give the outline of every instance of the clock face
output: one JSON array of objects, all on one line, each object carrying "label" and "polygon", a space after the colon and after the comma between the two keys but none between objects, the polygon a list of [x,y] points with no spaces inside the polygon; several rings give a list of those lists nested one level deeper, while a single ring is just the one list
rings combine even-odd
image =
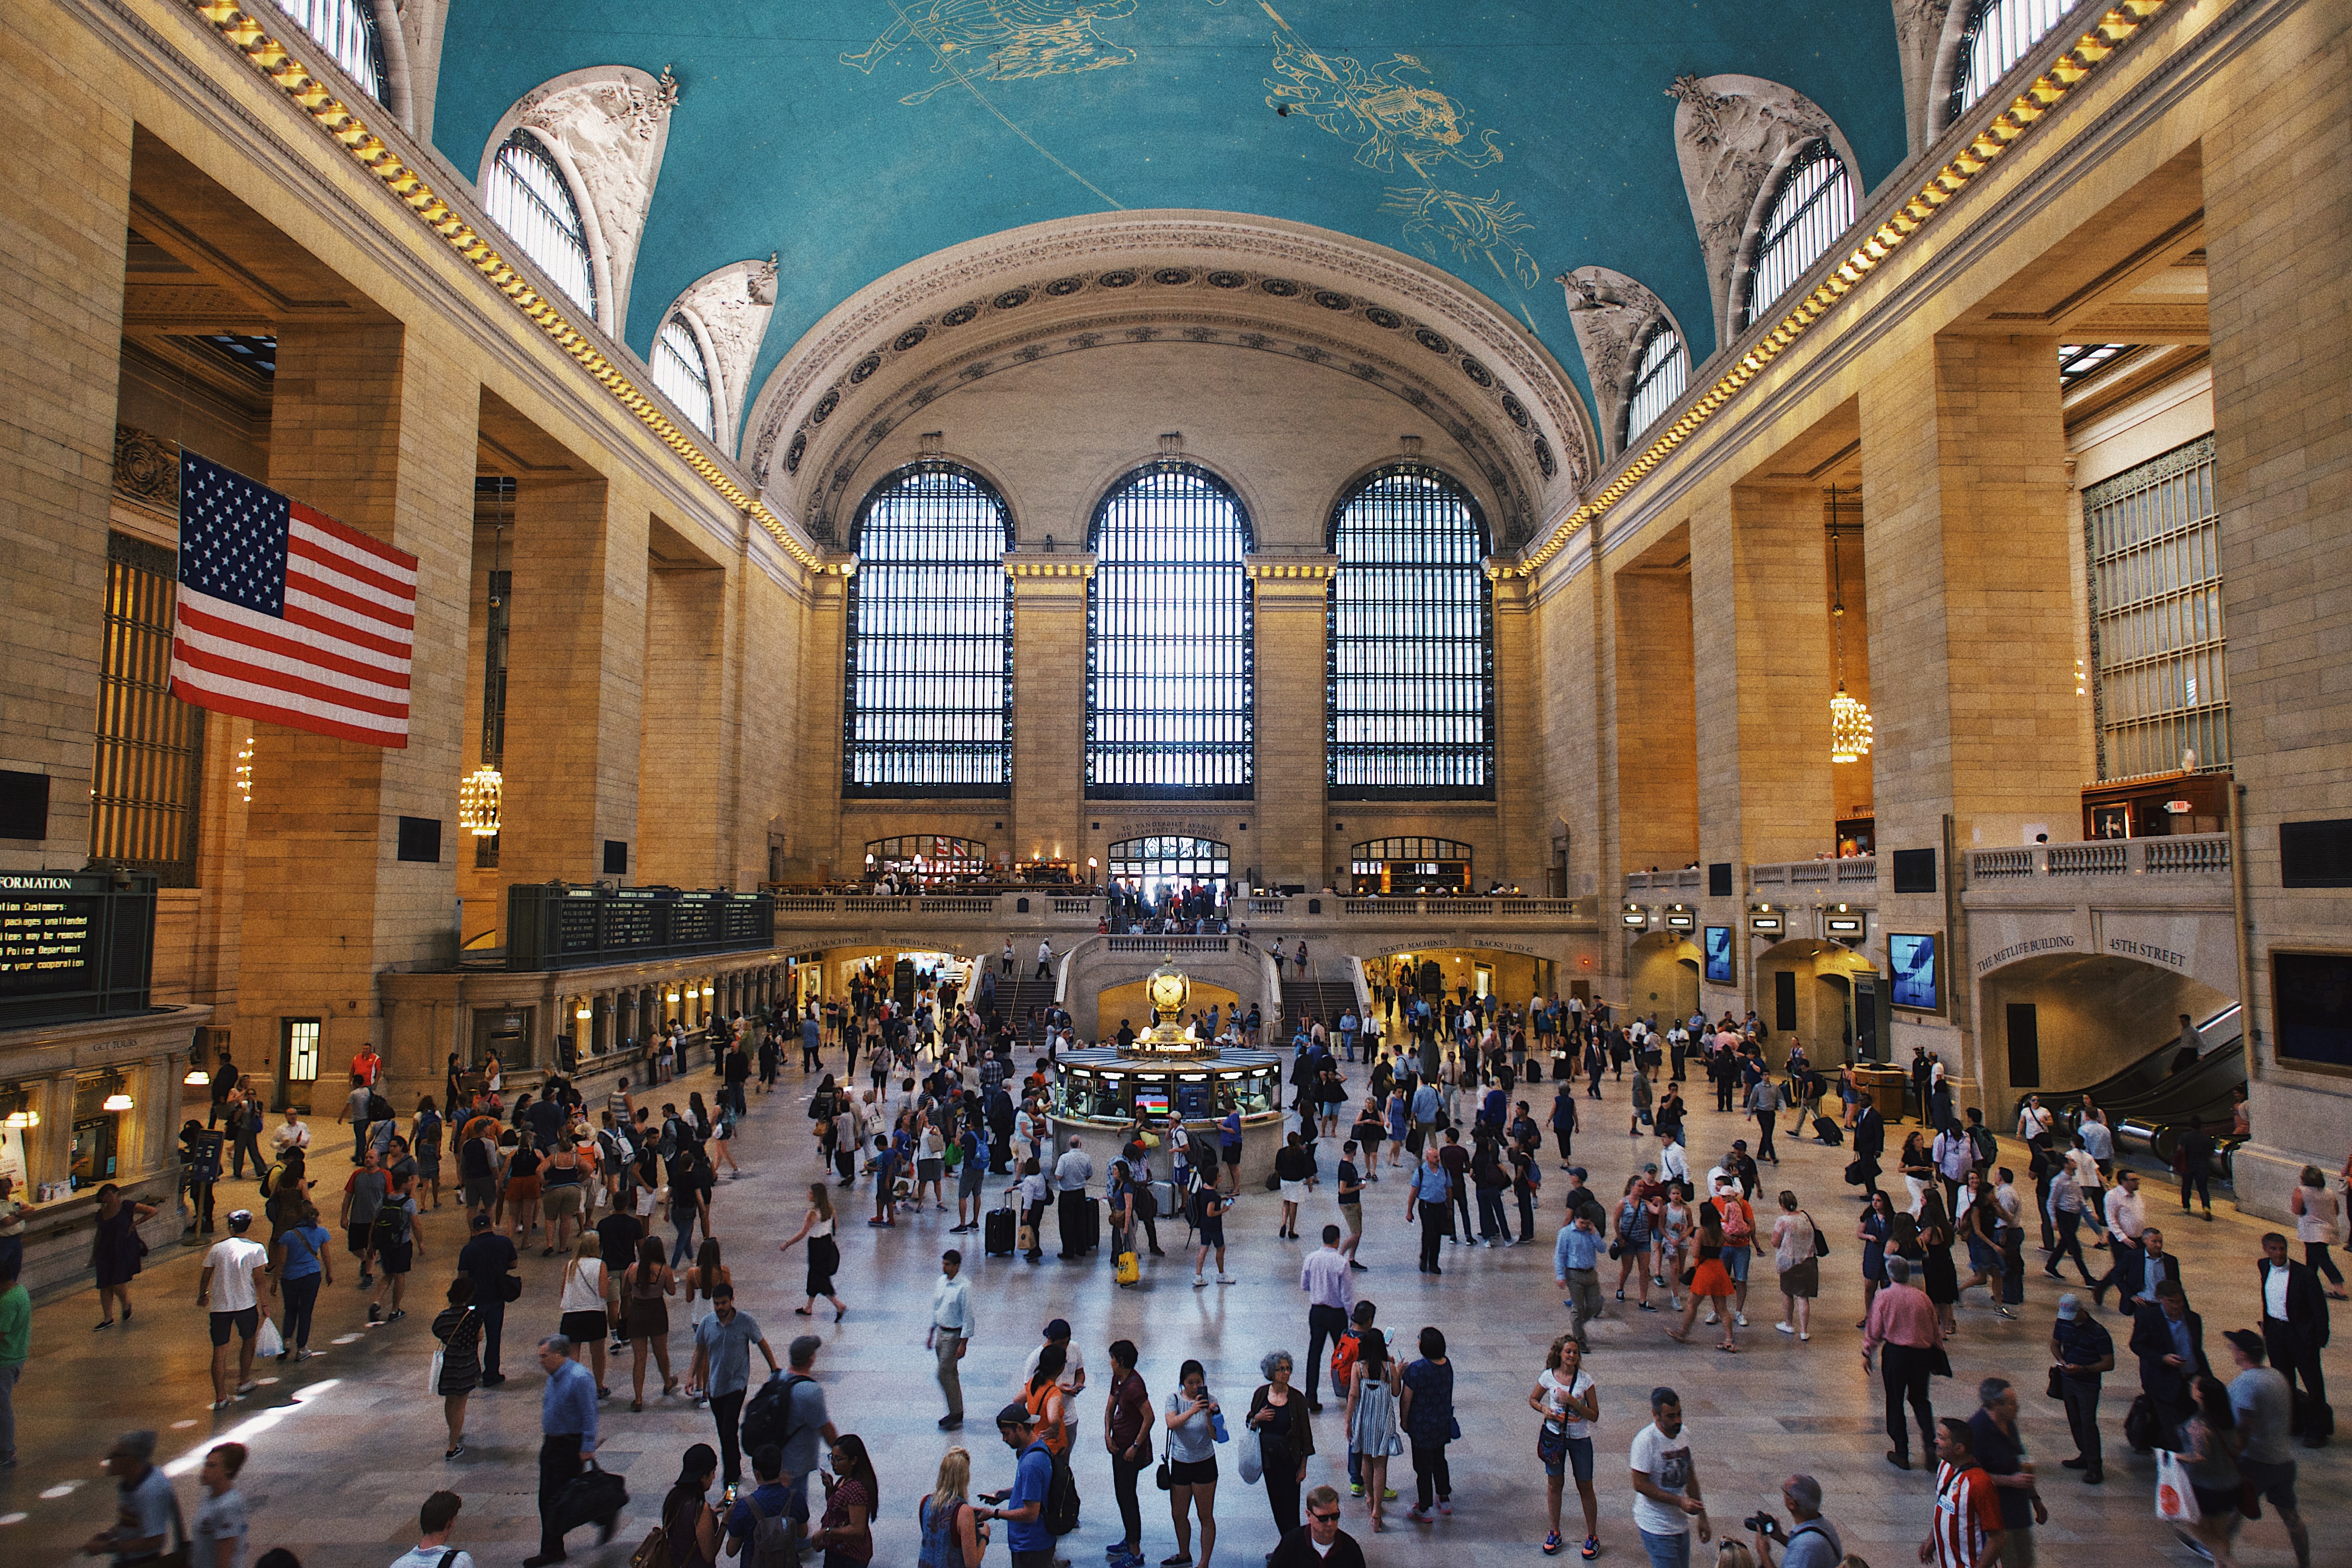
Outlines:
[{"label": "clock face", "polygon": [[1181,974],[1164,973],[1153,976],[1150,987],[1150,995],[1155,1011],[1161,1014],[1174,1014],[1181,1009],[1189,989],[1186,980]]}]

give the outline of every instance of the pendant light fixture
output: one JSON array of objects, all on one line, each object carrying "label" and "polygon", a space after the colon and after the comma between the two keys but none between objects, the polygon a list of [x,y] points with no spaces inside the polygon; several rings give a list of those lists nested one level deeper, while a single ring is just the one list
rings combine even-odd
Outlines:
[{"label": "pendant light fixture", "polygon": [[488,574],[488,603],[486,619],[484,704],[479,765],[462,782],[460,789],[460,826],[478,839],[494,839],[501,830],[503,785],[502,757],[508,580],[501,565],[509,480],[498,476],[489,480],[496,500],[492,567]]},{"label": "pendant light fixture", "polygon": [[1832,487],[1825,489],[1825,509],[1832,558],[1833,600],[1831,613],[1835,637],[1837,686],[1831,701],[1831,759],[1833,763],[1852,763],[1869,754],[1873,741],[1873,721],[1866,705],[1849,694],[1844,679],[1843,630],[1845,607],[1843,602],[1840,502],[1850,499],[1858,502],[1858,490],[1848,495]]}]

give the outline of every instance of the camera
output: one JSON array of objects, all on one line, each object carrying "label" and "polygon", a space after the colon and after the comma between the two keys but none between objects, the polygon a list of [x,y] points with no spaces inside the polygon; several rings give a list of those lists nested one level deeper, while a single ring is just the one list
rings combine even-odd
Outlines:
[{"label": "camera", "polygon": [[1742,1521],[1742,1528],[1750,1531],[1759,1533],[1769,1539],[1781,1540],[1777,1518],[1769,1512],[1760,1511]]}]

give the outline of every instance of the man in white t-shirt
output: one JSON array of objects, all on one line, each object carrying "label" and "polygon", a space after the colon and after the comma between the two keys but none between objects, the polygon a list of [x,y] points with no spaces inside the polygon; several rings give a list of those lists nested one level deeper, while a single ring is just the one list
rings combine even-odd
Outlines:
[{"label": "man in white t-shirt", "polygon": [[283,1121],[272,1133],[272,1148],[281,1158],[289,1149],[308,1150],[310,1146],[310,1134],[308,1126],[299,1120],[293,1108],[289,1106],[283,1110]]},{"label": "man in white t-shirt", "polygon": [[1650,1395],[1654,1420],[1633,1439],[1629,1460],[1633,1489],[1633,1518],[1654,1568],[1686,1568],[1690,1561],[1689,1535],[1695,1521],[1697,1538],[1702,1543],[1711,1540],[1711,1528],[1702,1499],[1690,1442],[1683,1428],[1683,1414],[1678,1394],[1671,1387],[1657,1387]]},{"label": "man in white t-shirt", "polygon": [[[253,1217],[249,1210],[238,1209],[226,1217],[228,1235],[207,1252],[200,1279],[197,1305],[210,1308],[210,1326],[213,1347],[212,1373],[215,1397],[212,1409],[223,1409],[257,1386],[252,1380],[262,1273],[268,1266],[268,1249],[246,1237]],[[233,1394],[227,1374],[228,1345],[233,1333],[240,1342],[239,1366]],[[268,1289],[274,1299],[277,1285],[274,1279]]]},{"label": "man in white t-shirt", "polygon": [[394,1560],[389,1568],[476,1568],[470,1554],[447,1544],[463,1501],[457,1492],[439,1490],[431,1494],[420,1509],[420,1541],[412,1550]]}]

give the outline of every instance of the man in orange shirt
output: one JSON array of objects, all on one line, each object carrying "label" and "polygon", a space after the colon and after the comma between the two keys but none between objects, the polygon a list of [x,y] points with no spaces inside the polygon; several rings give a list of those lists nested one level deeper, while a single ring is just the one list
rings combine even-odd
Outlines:
[{"label": "man in orange shirt", "polygon": [[370,1088],[375,1087],[379,1079],[382,1064],[380,1057],[371,1046],[365,1047],[352,1058],[351,1070],[356,1079]]}]

